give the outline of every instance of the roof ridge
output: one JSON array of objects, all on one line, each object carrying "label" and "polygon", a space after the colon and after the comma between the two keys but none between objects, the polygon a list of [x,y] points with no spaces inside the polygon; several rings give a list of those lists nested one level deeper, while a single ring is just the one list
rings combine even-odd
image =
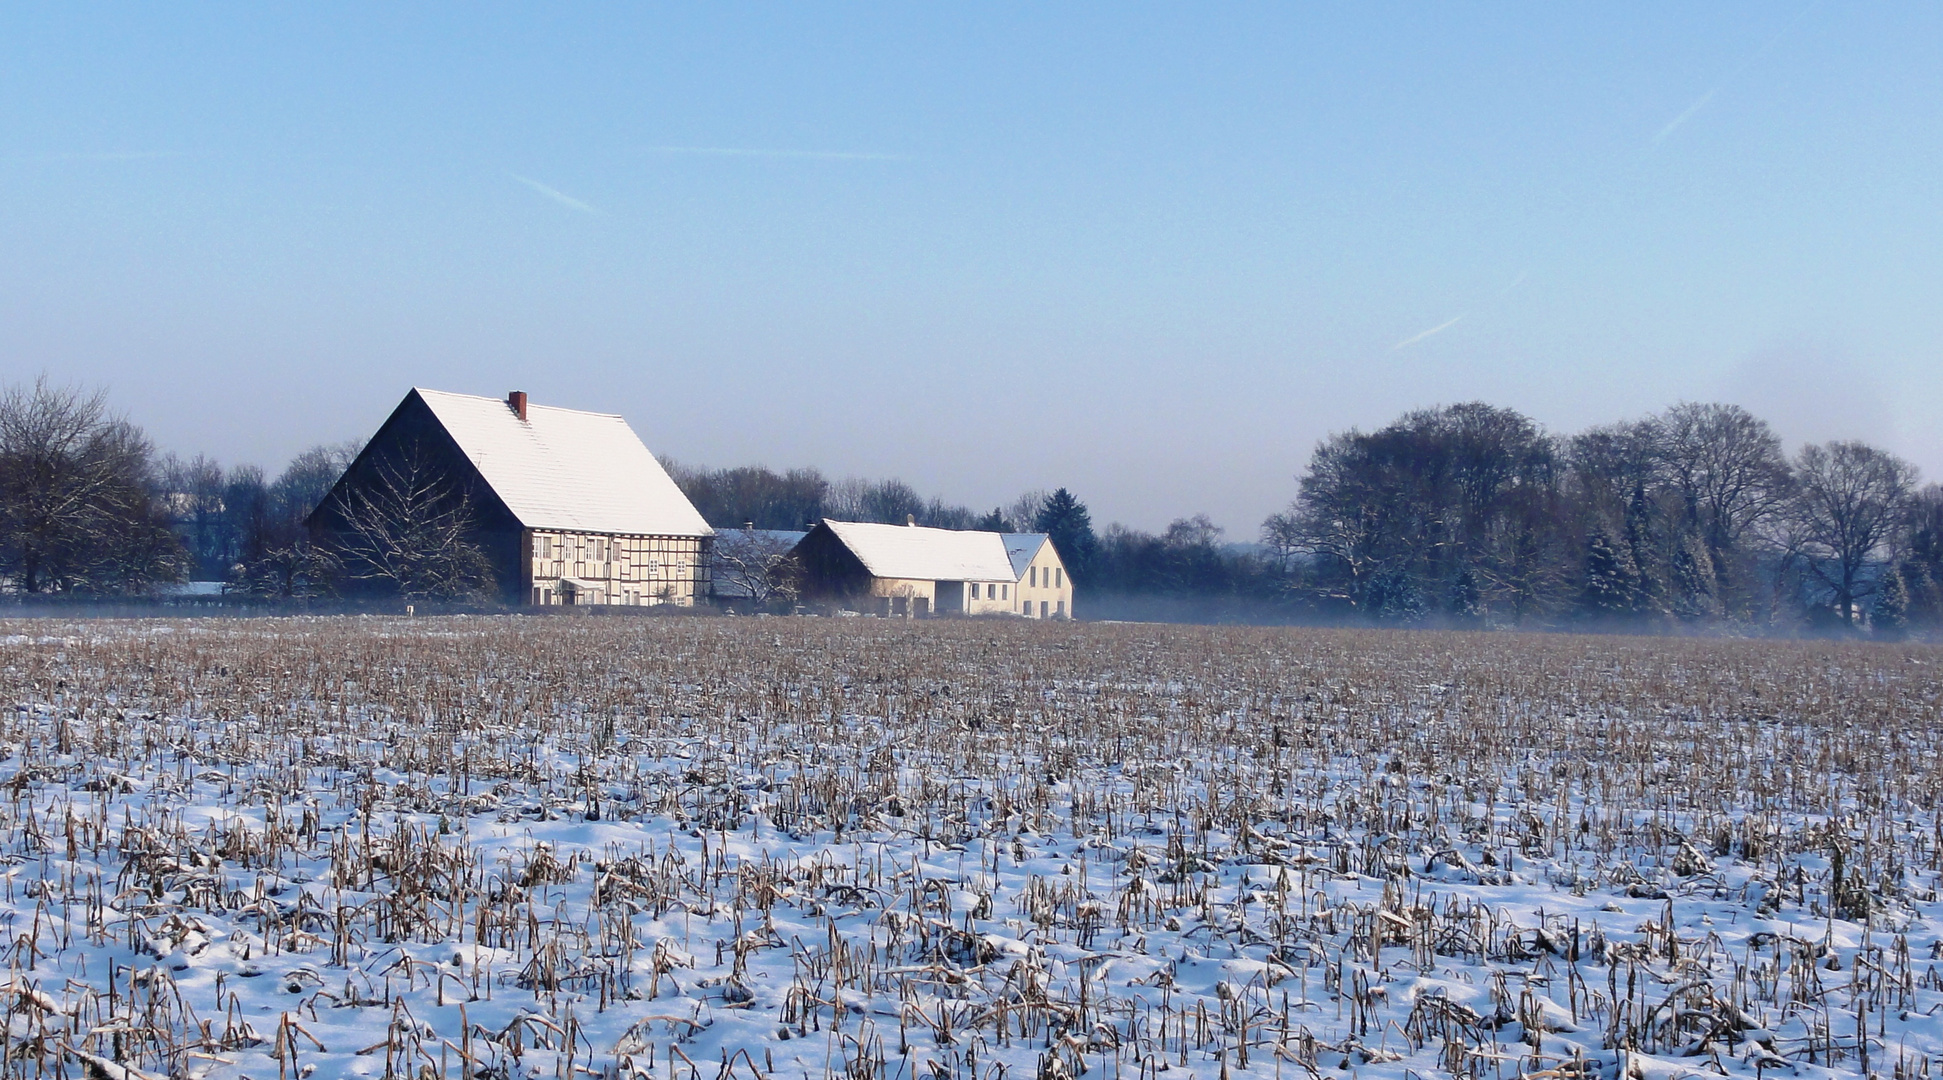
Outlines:
[{"label": "roof ridge", "polygon": [[548,406],[531,407],[524,421],[501,399],[414,387],[413,393],[523,527],[580,532],[708,537],[713,532],[623,416]]},{"label": "roof ridge", "polygon": [[[413,386],[412,390],[422,395],[430,394],[451,398],[461,398],[505,404],[505,399],[482,395],[451,391],[419,386]],[[624,414],[578,409],[529,401],[528,410],[543,409],[552,411],[625,420]]]}]

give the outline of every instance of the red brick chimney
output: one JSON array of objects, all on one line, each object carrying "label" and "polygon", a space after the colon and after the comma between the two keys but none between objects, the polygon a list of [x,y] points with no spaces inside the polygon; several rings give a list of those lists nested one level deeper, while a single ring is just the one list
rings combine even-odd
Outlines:
[{"label": "red brick chimney", "polygon": [[528,402],[526,393],[522,391],[511,391],[507,396],[507,404],[523,423],[528,417],[527,406]]}]

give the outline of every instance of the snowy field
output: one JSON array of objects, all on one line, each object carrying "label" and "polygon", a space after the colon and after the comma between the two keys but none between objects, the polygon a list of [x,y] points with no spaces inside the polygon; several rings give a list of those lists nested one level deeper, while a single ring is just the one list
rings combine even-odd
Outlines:
[{"label": "snowy field", "polygon": [[7,1039],[0,1077],[451,1078],[993,1077],[1667,1078],[1718,1075],[1930,1077],[1943,1062],[1942,648],[1909,646],[871,620],[464,618],[0,623],[0,909]]}]

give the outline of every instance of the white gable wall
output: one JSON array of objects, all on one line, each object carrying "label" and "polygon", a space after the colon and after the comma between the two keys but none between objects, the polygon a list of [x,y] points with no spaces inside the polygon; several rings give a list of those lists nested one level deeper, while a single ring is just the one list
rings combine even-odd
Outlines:
[{"label": "white gable wall", "polygon": [[1016,601],[1011,610],[1027,617],[1038,618],[1070,617],[1072,613],[1072,583],[1053,545],[1047,541],[1039,547],[1018,577],[1015,587]]}]

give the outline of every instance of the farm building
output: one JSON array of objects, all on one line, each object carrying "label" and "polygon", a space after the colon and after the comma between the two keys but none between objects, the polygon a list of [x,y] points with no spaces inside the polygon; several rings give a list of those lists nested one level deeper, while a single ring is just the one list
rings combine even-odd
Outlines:
[{"label": "farm building", "polygon": [[[507,603],[538,605],[690,605],[707,592],[708,549],[714,533],[621,416],[530,404],[522,391],[500,399],[414,388],[391,414],[309,519],[311,531],[353,549],[418,548],[417,556],[459,534],[483,556],[497,589]],[[374,553],[366,582],[374,591],[387,587]],[[386,530],[413,534],[393,543]]]},{"label": "farm building", "polygon": [[843,602],[878,615],[1011,614],[1035,618],[1071,617],[1072,585],[1059,556],[1045,535],[949,530],[915,526],[824,520],[815,526],[794,549],[803,571],[805,598]]}]

